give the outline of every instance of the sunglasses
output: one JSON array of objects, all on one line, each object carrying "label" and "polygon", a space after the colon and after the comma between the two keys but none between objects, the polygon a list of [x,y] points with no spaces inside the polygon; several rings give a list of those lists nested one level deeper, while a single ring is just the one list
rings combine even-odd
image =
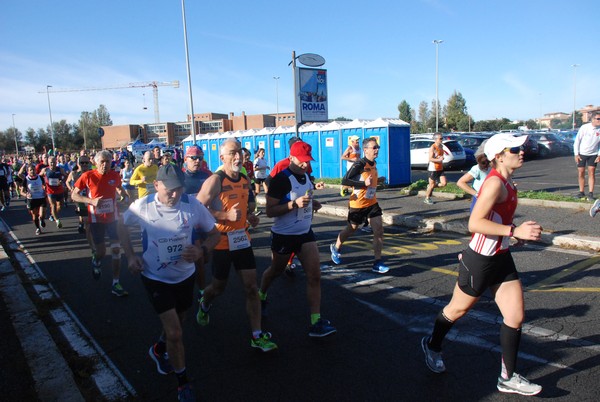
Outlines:
[{"label": "sunglasses", "polygon": [[189,156],[189,158],[195,161],[196,160],[198,160],[202,158],[203,157],[197,156]]},{"label": "sunglasses", "polygon": [[367,148],[376,149],[374,150],[379,149],[381,148],[379,145],[375,145],[377,146],[369,147]]},{"label": "sunglasses", "polygon": [[511,153],[512,154],[518,154],[525,149],[521,146],[519,146],[517,147],[505,148],[504,151],[507,151]]}]

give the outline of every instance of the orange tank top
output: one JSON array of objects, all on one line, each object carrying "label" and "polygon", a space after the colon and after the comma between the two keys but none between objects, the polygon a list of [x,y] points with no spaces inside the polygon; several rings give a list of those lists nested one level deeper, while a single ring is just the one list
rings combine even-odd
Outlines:
[{"label": "orange tank top", "polygon": [[226,212],[231,210],[237,204],[236,208],[241,210],[241,215],[239,220],[234,222],[227,220],[217,220],[216,228],[221,234],[220,240],[215,249],[220,250],[225,250],[230,249],[228,232],[243,231],[250,240],[246,227],[249,191],[249,182],[246,176],[240,173],[237,181],[228,176],[222,171],[215,173],[221,177],[221,191],[218,198],[214,202],[221,205],[214,205],[215,209]]}]

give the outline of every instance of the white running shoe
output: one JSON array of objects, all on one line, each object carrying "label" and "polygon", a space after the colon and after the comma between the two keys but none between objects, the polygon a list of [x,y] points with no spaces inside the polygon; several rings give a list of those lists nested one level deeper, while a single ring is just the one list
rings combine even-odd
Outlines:
[{"label": "white running shoe", "polygon": [[502,392],[509,393],[514,393],[527,396],[531,396],[539,394],[542,390],[542,387],[539,385],[531,382],[517,373],[513,373],[512,377],[509,379],[504,379],[501,377],[498,378],[497,389]]},{"label": "white running shoe", "polygon": [[593,219],[600,209],[600,199],[597,199],[591,207],[589,211],[589,214]]}]

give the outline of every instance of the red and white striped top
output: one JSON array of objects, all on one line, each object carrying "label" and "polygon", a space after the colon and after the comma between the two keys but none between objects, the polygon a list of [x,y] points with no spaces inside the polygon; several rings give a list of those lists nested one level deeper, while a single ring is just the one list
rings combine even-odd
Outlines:
[{"label": "red and white striped top", "polygon": [[[517,205],[517,191],[510,183],[494,169],[491,170],[482,186],[480,192],[482,195],[486,188],[485,183],[492,177],[499,177],[509,194],[504,202],[495,204],[492,209],[486,217],[487,220],[506,225],[511,225],[513,221],[514,215]],[[509,237],[505,236],[498,236],[486,235],[479,233],[473,233],[469,246],[473,250],[481,255],[490,256],[502,253],[507,251],[509,246]]]}]

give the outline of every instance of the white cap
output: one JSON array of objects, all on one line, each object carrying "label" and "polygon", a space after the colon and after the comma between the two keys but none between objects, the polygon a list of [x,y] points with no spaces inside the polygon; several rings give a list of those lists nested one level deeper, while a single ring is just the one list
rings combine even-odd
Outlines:
[{"label": "white cap", "polygon": [[489,161],[493,160],[497,154],[500,154],[505,148],[520,147],[526,142],[528,135],[521,135],[517,136],[510,134],[503,133],[501,134],[496,134],[487,140],[484,147],[484,151]]}]

